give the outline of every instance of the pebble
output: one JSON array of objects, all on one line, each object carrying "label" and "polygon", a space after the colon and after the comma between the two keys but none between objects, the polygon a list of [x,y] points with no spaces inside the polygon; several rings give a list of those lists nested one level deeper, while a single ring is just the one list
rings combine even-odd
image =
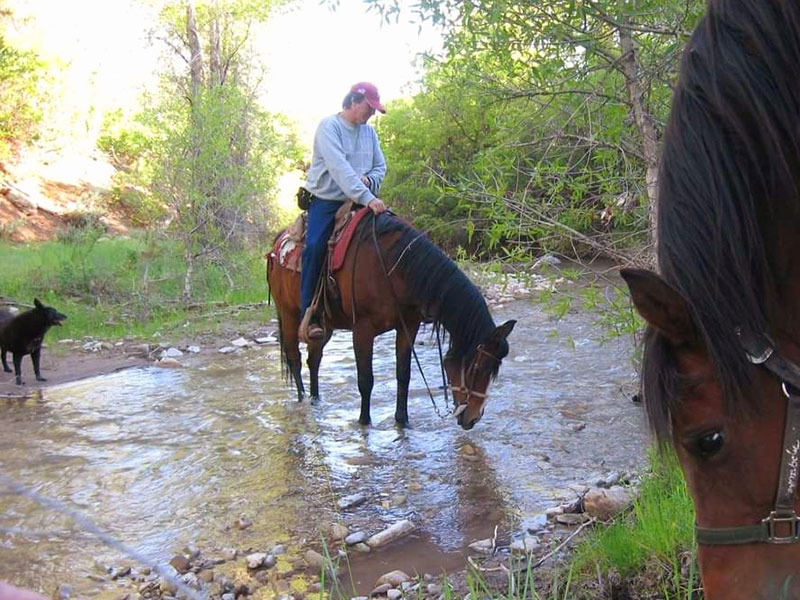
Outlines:
[{"label": "pebble", "polygon": [[173,347],[169,347],[169,348],[162,352],[162,358],[175,358],[185,355],[182,351],[177,348]]},{"label": "pebble", "polygon": [[184,574],[188,572],[190,568],[190,563],[188,558],[182,555],[176,555],[170,560],[169,564],[180,574]]},{"label": "pebble", "polygon": [[392,589],[392,585],[388,583],[384,583],[379,585],[374,588],[370,594],[370,596],[378,596],[384,594]]},{"label": "pebble", "polygon": [[387,584],[394,588],[399,587],[405,582],[409,581],[411,578],[404,572],[400,570],[394,570],[380,576],[376,582],[376,586]]},{"label": "pebble", "polygon": [[403,536],[415,529],[415,525],[410,520],[402,520],[395,523],[386,529],[372,536],[367,540],[367,544],[371,547],[374,548],[382,546]]},{"label": "pebble", "polygon": [[235,339],[231,342],[230,342],[232,346],[239,348],[244,348],[250,346],[251,342],[242,337]]},{"label": "pebble", "polygon": [[240,530],[244,530],[252,526],[252,521],[245,517],[239,517],[234,523],[235,527]]},{"label": "pebble", "polygon": [[345,537],[345,542],[348,546],[352,546],[361,543],[365,542],[368,537],[367,533],[363,531],[359,531],[350,534]]},{"label": "pebble", "polygon": [[228,354],[236,352],[236,348],[232,346],[224,346],[218,350],[219,353],[224,354]]},{"label": "pebble", "polygon": [[155,366],[162,368],[181,368],[183,365],[177,360],[173,358],[162,358],[155,363]]},{"label": "pebble", "polygon": [[402,597],[403,593],[402,591],[395,589],[389,589],[386,593],[388,599],[391,600],[397,600]]},{"label": "pebble", "polygon": [[259,337],[255,338],[256,343],[261,344],[265,344],[274,343],[278,342],[278,341],[277,337],[273,336],[266,336],[264,337]]},{"label": "pebble", "polygon": [[276,544],[270,551],[270,553],[277,556],[278,555],[286,554],[287,552],[287,548],[285,545],[281,544]]},{"label": "pebble", "polygon": [[357,543],[353,546],[354,550],[358,551],[358,552],[366,554],[371,552],[371,548],[365,543],[361,542]]},{"label": "pebble", "polygon": [[196,354],[201,352],[201,348],[200,347],[195,345],[190,345],[192,346],[187,347],[186,351],[189,353]]},{"label": "pebble", "polygon": [[340,509],[345,509],[354,507],[364,503],[367,499],[366,495],[362,493],[358,493],[341,498],[337,503]]},{"label": "pebble", "polygon": [[590,516],[584,513],[572,513],[570,514],[561,514],[556,516],[556,521],[561,524],[572,526],[574,526],[582,524],[591,518]]},{"label": "pebble", "polygon": [[307,550],[304,555],[305,560],[308,565],[314,567],[324,567],[326,562],[325,557],[319,553],[313,550]]},{"label": "pebble", "polygon": [[67,600],[72,597],[73,589],[70,585],[66,584],[60,584],[56,590],[54,597],[57,600]]},{"label": "pebble", "polygon": [[245,559],[248,569],[256,569],[262,566],[267,558],[267,554],[262,552],[254,553],[247,556]]},{"label": "pebble", "polygon": [[492,539],[483,539],[469,544],[469,548],[476,552],[483,554],[491,554],[493,547]]},{"label": "pebble", "polygon": [[331,538],[335,541],[339,541],[347,537],[349,532],[348,528],[344,524],[334,523],[331,527]]}]

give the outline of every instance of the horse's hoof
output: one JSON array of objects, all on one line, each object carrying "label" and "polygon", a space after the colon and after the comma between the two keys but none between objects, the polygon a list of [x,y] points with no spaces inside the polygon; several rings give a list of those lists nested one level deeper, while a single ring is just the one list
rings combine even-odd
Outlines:
[{"label": "horse's hoof", "polygon": [[311,396],[310,395],[309,400],[310,405],[315,406],[319,404],[320,402],[320,397],[318,396]]},{"label": "horse's hoof", "polygon": [[364,426],[368,426],[371,425],[371,418],[367,417],[367,418],[360,417],[358,421],[360,425]]},{"label": "horse's hoof", "polygon": [[11,368],[5,367],[4,367],[4,372],[11,373],[14,371]]},{"label": "horse's hoof", "polygon": [[396,423],[396,427],[397,427],[401,429],[410,429],[411,427],[410,423],[408,419],[408,418],[403,419],[399,419],[395,418]]},{"label": "horse's hoof", "polygon": [[47,379],[43,377],[38,376],[36,379],[38,381],[43,382],[47,381]]}]

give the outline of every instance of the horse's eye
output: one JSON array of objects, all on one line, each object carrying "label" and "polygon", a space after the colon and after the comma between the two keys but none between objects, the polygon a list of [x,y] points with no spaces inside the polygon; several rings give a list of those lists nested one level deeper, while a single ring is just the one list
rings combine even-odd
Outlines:
[{"label": "horse's eye", "polygon": [[691,451],[701,458],[710,458],[718,453],[722,448],[724,444],[724,437],[721,431],[711,431],[698,437],[693,441]]}]

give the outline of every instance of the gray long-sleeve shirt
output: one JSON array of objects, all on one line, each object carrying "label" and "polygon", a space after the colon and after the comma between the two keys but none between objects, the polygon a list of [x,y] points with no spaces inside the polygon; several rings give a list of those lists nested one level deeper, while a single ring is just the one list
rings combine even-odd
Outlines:
[{"label": "gray long-sleeve shirt", "polygon": [[[315,134],[312,162],[307,175],[306,188],[315,196],[322,199],[343,201],[349,199],[366,206],[375,197],[386,173],[386,164],[376,132],[369,124],[353,125],[338,115],[333,115],[322,119]],[[361,175],[366,175],[370,180],[370,187],[366,186],[361,180]]]}]

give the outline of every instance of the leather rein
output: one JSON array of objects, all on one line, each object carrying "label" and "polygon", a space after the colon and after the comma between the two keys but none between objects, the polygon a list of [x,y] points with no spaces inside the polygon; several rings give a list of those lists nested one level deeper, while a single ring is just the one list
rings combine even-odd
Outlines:
[{"label": "leather rein", "polygon": [[780,356],[771,341],[765,335],[754,338],[745,336],[737,329],[739,340],[750,362],[765,368],[781,380],[782,390],[787,399],[785,424],[781,458],[780,473],[774,508],[759,524],[747,526],[719,528],[706,528],[695,526],[697,543],[707,545],[731,545],[757,543],[788,544],[800,542],[800,520],[794,508],[800,470],[800,367]]}]

